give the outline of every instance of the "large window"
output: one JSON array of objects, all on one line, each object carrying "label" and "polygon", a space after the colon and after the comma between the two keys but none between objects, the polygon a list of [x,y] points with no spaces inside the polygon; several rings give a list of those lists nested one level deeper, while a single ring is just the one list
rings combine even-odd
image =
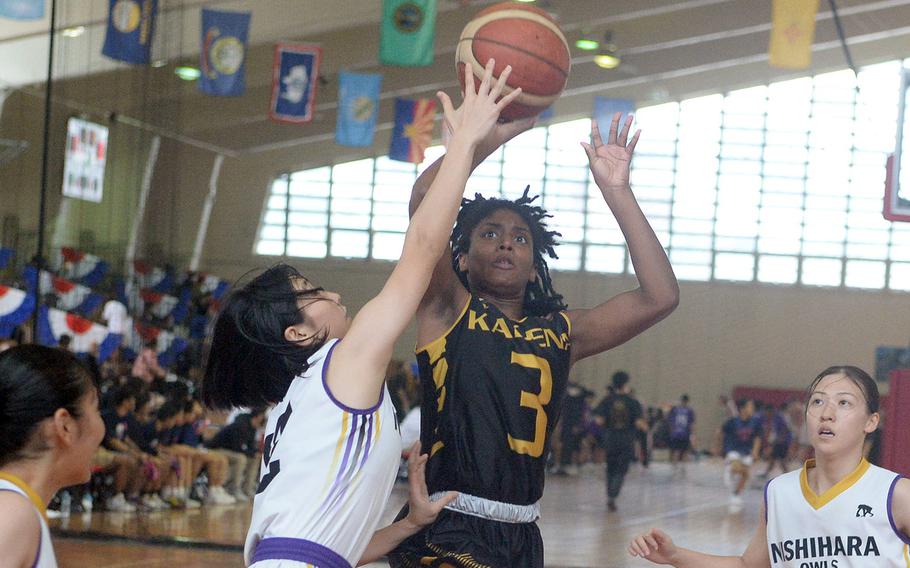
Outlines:
[{"label": "large window", "polygon": [[[632,167],[632,188],[666,250],[680,280],[716,280],[903,290],[910,291],[910,223],[890,223],[881,216],[886,156],[894,148],[901,61],[865,67],[857,78],[848,70],[638,109],[636,123],[644,131]],[[417,174],[442,154],[442,147],[432,147],[421,166],[392,161],[383,156],[286,174],[273,181],[255,246],[256,254],[319,258],[331,257],[394,260],[399,256],[406,227],[408,194]],[[583,119],[533,129],[510,142],[476,169],[465,193],[516,197],[529,185],[553,216],[551,226],[562,233],[559,258],[550,264],[556,270],[632,273],[622,234],[589,174],[585,155],[578,143],[588,137],[589,120]]]}]

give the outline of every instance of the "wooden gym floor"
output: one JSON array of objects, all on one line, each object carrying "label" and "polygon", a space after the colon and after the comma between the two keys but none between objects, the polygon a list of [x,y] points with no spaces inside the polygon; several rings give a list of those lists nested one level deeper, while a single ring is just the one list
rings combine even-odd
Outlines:
[{"label": "wooden gym floor", "polygon": [[[728,508],[729,495],[722,483],[722,465],[718,459],[687,464],[686,476],[673,476],[669,464],[654,462],[648,470],[633,464],[618,502],[619,512],[608,513],[605,506],[604,473],[602,466],[587,466],[575,476],[548,476],[539,524],[544,538],[547,568],[611,568],[647,566],[647,562],[629,557],[625,551],[629,539],[655,525],[668,532],[680,544],[716,554],[740,554],[754,533],[762,498],[761,483],[755,480],[744,496],[745,506],[737,512]],[[242,565],[241,549],[250,515],[250,504],[138,514],[104,513],[77,515],[51,521],[55,534],[55,547],[60,566],[64,568],[91,566],[113,568],[192,566],[202,568]],[[406,499],[406,485],[396,484],[386,515],[390,520]]]}]

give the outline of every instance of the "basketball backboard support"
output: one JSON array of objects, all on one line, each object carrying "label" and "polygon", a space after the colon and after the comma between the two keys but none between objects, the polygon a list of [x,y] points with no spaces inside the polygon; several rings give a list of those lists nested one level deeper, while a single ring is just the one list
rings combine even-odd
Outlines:
[{"label": "basketball backboard support", "polygon": [[889,157],[886,165],[887,171],[883,215],[888,220],[910,222],[910,147],[903,153],[902,146],[904,140],[910,141],[910,99],[910,69],[904,68],[899,93],[899,104],[896,145],[894,154]]}]

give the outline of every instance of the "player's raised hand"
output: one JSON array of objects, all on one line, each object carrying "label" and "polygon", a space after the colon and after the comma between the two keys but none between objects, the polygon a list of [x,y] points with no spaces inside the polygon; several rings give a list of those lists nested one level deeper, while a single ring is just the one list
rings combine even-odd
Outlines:
[{"label": "player's raised hand", "polygon": [[420,453],[421,446],[418,440],[411,448],[408,460],[408,470],[409,498],[407,519],[417,527],[421,527],[431,524],[445,507],[458,496],[458,492],[449,492],[438,501],[430,501],[425,479],[425,468],[429,455]]},{"label": "player's raised hand", "polygon": [[588,157],[591,171],[598,186],[602,191],[627,188],[629,184],[631,159],[641,131],[636,131],[632,138],[628,138],[633,119],[632,114],[628,116],[621,130],[619,126],[621,113],[617,112],[613,117],[606,144],[602,139],[596,119],[592,121],[591,144],[585,142],[581,143]]},{"label": "player's raised hand", "polygon": [[647,533],[640,535],[631,541],[628,551],[630,555],[641,557],[656,564],[672,564],[673,560],[677,553],[677,548],[670,537],[665,533],[657,529],[652,529]]},{"label": "player's raised hand", "polygon": [[465,83],[464,100],[459,108],[455,109],[448,95],[441,91],[436,94],[441,102],[444,114],[444,138],[450,140],[458,139],[475,146],[487,137],[495,127],[501,111],[521,93],[521,89],[517,88],[505,96],[501,96],[512,69],[510,65],[504,69],[497,80],[493,80],[494,59],[490,59],[487,63],[480,85],[476,88],[473,71],[470,66],[465,66]]}]

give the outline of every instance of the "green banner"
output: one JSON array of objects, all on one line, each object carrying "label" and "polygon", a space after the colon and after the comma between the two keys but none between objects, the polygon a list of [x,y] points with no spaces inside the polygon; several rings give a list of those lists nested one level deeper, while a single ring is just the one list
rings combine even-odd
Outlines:
[{"label": "green banner", "polygon": [[433,47],[437,9],[436,0],[383,0],[383,16],[381,33],[380,60],[382,64],[402,66],[430,66],[433,61]]}]

